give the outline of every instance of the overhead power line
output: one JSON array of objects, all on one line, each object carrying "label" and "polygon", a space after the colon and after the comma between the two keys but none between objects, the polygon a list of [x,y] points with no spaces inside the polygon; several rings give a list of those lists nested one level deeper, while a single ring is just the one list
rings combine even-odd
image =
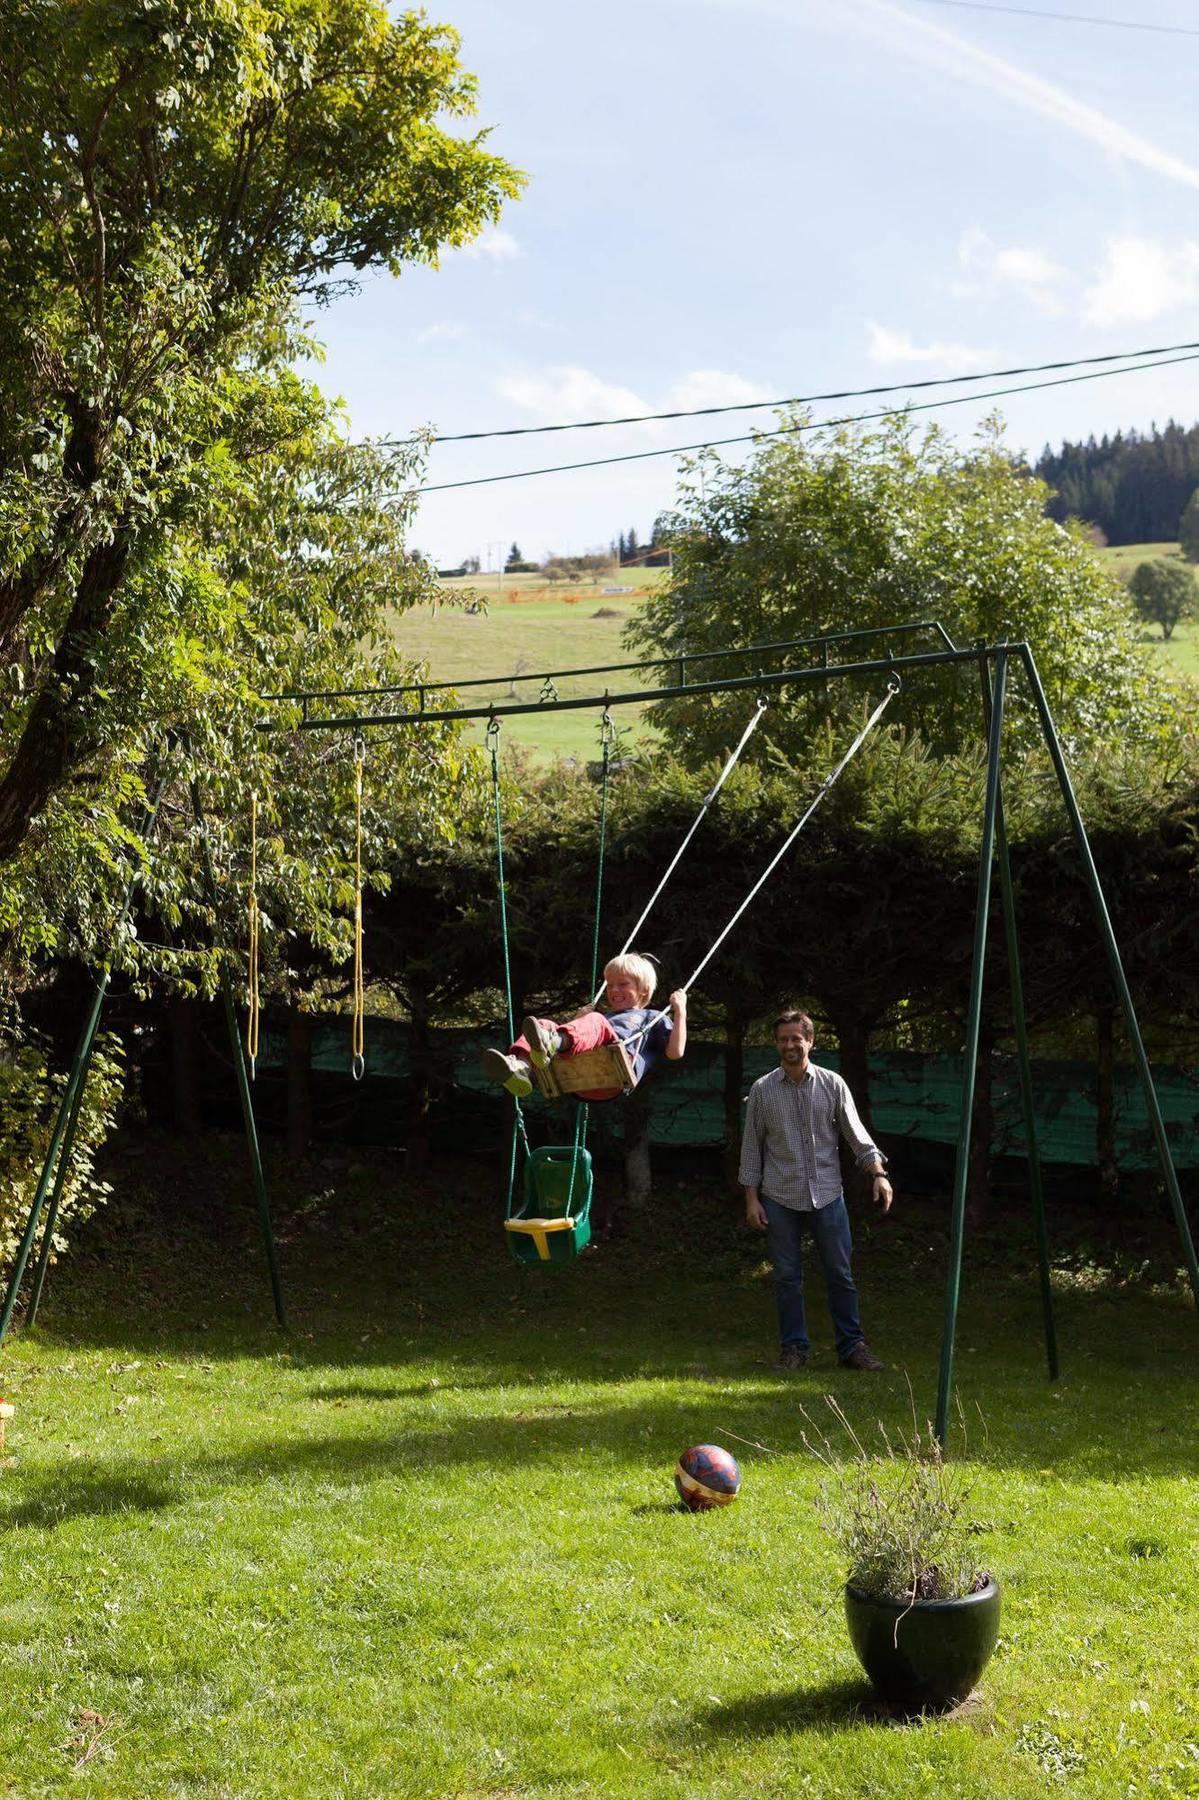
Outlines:
[{"label": "overhead power line", "polygon": [[[946,376],[765,400],[730,403],[705,407],[518,427],[501,428],[435,436],[427,441],[434,445],[656,422],[852,399],[866,399],[886,394],[1012,378],[1199,350],[1199,340],[1124,352]],[[383,438],[384,443],[409,442],[413,439]]]},{"label": "overhead power line", "polygon": [[932,4],[953,9],[993,13],[1061,22],[1077,23],[1111,28],[1160,34],[1199,37],[1199,28],[1127,19],[1119,19],[1094,15],[1079,15],[1038,8],[1031,8],[1000,4],[998,0],[921,0],[925,4]]},{"label": "overhead power line", "polygon": [[837,426],[877,421],[904,412],[919,412],[1090,381],[1199,360],[1199,345],[1189,354],[1165,357],[1120,368],[1093,369],[1086,373],[963,395],[955,395],[903,406],[782,427],[778,429],[663,448],[428,485],[414,491],[425,494],[663,457],[688,454],[703,450],[767,440]]}]

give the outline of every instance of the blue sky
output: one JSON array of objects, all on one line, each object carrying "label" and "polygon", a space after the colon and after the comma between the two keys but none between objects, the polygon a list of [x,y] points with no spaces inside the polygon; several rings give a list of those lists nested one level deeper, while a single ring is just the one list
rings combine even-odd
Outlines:
[{"label": "blue sky", "polygon": [[[398,434],[427,423],[448,432],[779,396],[1199,339],[1199,40],[886,0],[616,0],[580,8],[555,0],[452,0],[427,10],[457,28],[494,146],[531,177],[525,195],[477,246],[395,280],[378,276],[316,321],[328,351],[322,385],[346,401],[353,434]],[[475,552],[487,567],[515,539],[528,557],[601,545],[632,524],[643,536],[675,494],[675,462],[667,459],[426,496],[412,541],[444,564]],[[1036,453],[1045,441],[1199,415],[1199,363],[1004,401],[1010,444]],[[433,449],[426,480],[436,482],[697,440],[717,426],[681,422]],[[1065,10],[1199,27],[1189,0],[1044,0]],[[948,409],[941,422],[965,438],[993,402]],[[718,422],[721,436],[770,417],[735,413]]]}]

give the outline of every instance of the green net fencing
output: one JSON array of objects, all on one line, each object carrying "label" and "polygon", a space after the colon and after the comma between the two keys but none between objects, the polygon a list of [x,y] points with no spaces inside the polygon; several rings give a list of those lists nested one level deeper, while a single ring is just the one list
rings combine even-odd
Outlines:
[{"label": "green net fencing", "polygon": [[[895,1051],[870,1058],[873,1129],[885,1146],[901,1140],[952,1145],[957,1139],[962,1076],[962,1058]],[[684,1062],[667,1067],[653,1084],[650,1134],[652,1144],[682,1148],[718,1147],[725,1142],[723,1046],[692,1039]],[[1038,1145],[1044,1162],[1083,1165],[1097,1163],[1096,1070],[1087,1062],[1036,1060],[1033,1065]],[[494,1129],[479,1100],[496,1098],[496,1090],[477,1070],[478,1052],[495,1034],[435,1029],[430,1035],[440,1110],[452,1113],[455,1133],[466,1140],[476,1120],[480,1139],[490,1139]],[[1177,1168],[1199,1169],[1199,1067],[1160,1067],[1154,1070],[1158,1095]],[[1143,1099],[1132,1068],[1117,1069],[1114,1100],[1116,1156],[1121,1167],[1129,1170],[1156,1167],[1156,1153]],[[367,1089],[379,1094],[381,1084],[407,1084],[411,1069],[408,1027],[400,1022],[368,1020]],[[993,1059],[994,1154],[1020,1156],[1024,1138],[1015,1059],[997,1056]],[[321,1019],[314,1032],[313,1067],[316,1076],[348,1077],[349,1019]],[[259,1069],[281,1075],[287,1055],[284,1034],[268,1027],[263,1033]],[[771,1047],[745,1051],[742,1091],[777,1062]],[[820,1048],[814,1060],[836,1069],[837,1055]]]}]

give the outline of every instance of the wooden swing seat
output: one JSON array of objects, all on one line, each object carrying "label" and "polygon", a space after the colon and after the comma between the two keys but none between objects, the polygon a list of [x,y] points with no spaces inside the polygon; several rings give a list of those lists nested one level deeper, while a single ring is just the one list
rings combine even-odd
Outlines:
[{"label": "wooden swing seat", "polygon": [[531,1067],[532,1078],[543,1097],[551,1099],[564,1095],[595,1092],[607,1089],[621,1092],[636,1086],[636,1076],[632,1061],[620,1040],[611,1042],[573,1055],[558,1055],[545,1068]]}]

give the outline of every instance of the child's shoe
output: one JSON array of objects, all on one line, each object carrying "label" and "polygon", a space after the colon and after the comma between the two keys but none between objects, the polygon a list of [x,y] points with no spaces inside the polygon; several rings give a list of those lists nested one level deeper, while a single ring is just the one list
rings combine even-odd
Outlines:
[{"label": "child's shoe", "polygon": [[529,1015],[521,1022],[520,1034],[530,1045],[530,1061],[537,1067],[544,1069],[560,1051],[562,1043],[561,1034],[551,1025]]},{"label": "child's shoe", "polygon": [[516,1098],[523,1099],[532,1093],[532,1081],[528,1072],[528,1065],[514,1054],[506,1054],[493,1047],[482,1051],[480,1057],[480,1069],[488,1079],[501,1085]]}]

